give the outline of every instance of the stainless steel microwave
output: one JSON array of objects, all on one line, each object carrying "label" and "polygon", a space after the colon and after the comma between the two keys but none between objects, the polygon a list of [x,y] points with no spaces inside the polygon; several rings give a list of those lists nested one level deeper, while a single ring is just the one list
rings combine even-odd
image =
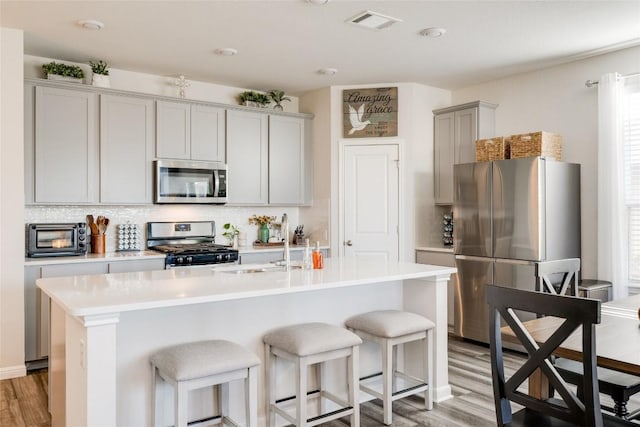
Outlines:
[{"label": "stainless steel microwave", "polygon": [[26,253],[28,257],[70,256],[83,255],[87,253],[87,242],[86,223],[49,223],[41,224],[31,223],[26,225]]},{"label": "stainless steel microwave", "polygon": [[223,204],[227,202],[227,165],[221,162],[213,162],[178,160],[155,160],[155,203],[162,204]]}]

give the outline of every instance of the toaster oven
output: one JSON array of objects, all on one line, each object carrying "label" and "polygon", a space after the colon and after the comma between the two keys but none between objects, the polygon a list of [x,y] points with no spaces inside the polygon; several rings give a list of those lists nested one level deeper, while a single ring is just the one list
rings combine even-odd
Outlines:
[{"label": "toaster oven", "polygon": [[26,225],[26,256],[31,257],[67,256],[84,255],[87,251],[87,242],[86,223],[31,223]]}]

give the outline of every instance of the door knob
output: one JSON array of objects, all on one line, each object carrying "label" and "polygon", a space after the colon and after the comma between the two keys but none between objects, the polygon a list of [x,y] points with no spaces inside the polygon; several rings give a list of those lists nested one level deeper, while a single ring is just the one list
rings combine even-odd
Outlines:
[{"label": "door knob", "polygon": [[351,246],[353,245],[351,240],[349,240],[345,242],[346,247],[347,246]]}]

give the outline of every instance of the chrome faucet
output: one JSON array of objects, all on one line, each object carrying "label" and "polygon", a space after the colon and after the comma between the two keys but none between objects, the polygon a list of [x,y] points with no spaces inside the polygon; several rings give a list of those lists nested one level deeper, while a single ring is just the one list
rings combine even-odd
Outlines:
[{"label": "chrome faucet", "polygon": [[284,240],[284,249],[283,254],[284,268],[287,272],[290,268],[290,254],[289,239],[289,235],[288,218],[285,212],[282,217],[281,224],[281,230],[282,236]]}]

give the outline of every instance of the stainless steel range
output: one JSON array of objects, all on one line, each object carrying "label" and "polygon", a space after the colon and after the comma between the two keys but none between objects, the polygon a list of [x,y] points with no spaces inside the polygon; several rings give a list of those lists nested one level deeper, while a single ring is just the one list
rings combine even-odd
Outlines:
[{"label": "stainless steel range", "polygon": [[166,268],[203,266],[224,263],[230,263],[238,261],[238,251],[226,246],[215,244],[215,221],[197,221],[193,222],[147,222],[147,248],[167,254],[165,262]]}]

